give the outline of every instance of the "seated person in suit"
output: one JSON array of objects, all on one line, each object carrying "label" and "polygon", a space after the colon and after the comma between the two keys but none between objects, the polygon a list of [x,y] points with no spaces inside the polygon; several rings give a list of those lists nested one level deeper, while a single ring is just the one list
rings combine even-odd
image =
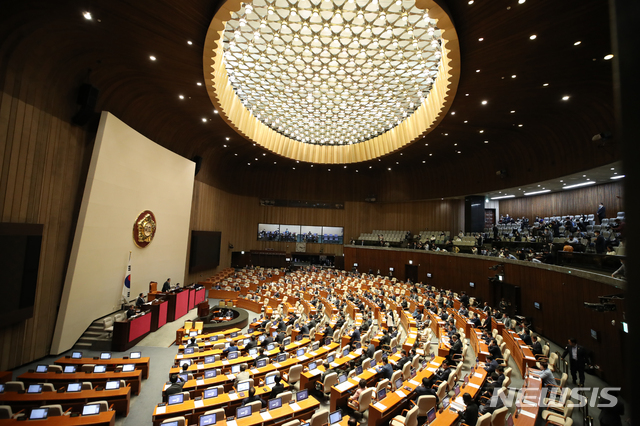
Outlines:
[{"label": "seated person in suit", "polygon": [[360,331],[359,327],[356,327],[351,335],[351,344],[356,343],[354,342],[359,342],[361,338]]},{"label": "seated person in suit", "polygon": [[390,363],[388,357],[383,357],[383,361],[384,365],[380,368],[380,373],[384,379],[392,380],[391,379],[391,378],[393,374],[393,368]]},{"label": "seated person in suit", "polygon": [[257,366],[257,362],[262,359],[268,358],[268,356],[264,354],[265,350],[265,348],[264,347],[260,347],[259,350],[259,354],[256,358],[254,362],[254,366]]},{"label": "seated person in suit", "polygon": [[434,376],[436,381],[447,381],[452,370],[451,368],[450,361],[446,360],[442,362],[442,367],[435,372]]},{"label": "seated person in suit", "polygon": [[497,343],[496,339],[492,339],[489,343],[488,348],[489,353],[495,358],[502,358],[502,353]]},{"label": "seated person in suit", "polygon": [[234,386],[243,381],[245,381],[251,379],[251,375],[249,371],[247,370],[247,366],[243,364],[241,364],[240,369],[241,367],[241,372],[237,374],[235,379],[234,382]]},{"label": "seated person in suit", "polygon": [[542,360],[541,365],[543,369],[539,376],[542,382],[542,386],[546,386],[548,387],[556,384],[556,382],[552,372],[551,371],[548,366],[548,363]]},{"label": "seated person in suit", "polygon": [[396,363],[395,368],[397,370],[402,370],[405,364],[411,362],[411,358],[408,355],[406,350],[402,349],[401,353],[402,355],[401,359]]},{"label": "seated person in suit", "polygon": [[251,335],[250,340],[247,344],[244,349],[247,351],[253,348],[257,347],[257,343],[255,339],[255,336]]},{"label": "seated person in suit", "polygon": [[324,382],[326,378],[329,374],[335,373],[335,371],[331,369],[331,367],[329,363],[325,360],[323,364],[324,371],[321,376],[320,380],[316,382],[316,389],[320,391],[322,391],[324,386]]},{"label": "seated person in suit", "polygon": [[521,332],[519,336],[523,340],[526,345],[530,346],[533,344],[528,328],[524,327]]},{"label": "seated person in suit", "polygon": [[275,383],[271,389],[271,392],[268,399],[272,399],[277,397],[277,395],[285,391],[285,386],[281,383],[282,379],[278,373],[274,378],[275,379]]},{"label": "seated person in suit", "polygon": [[365,340],[363,346],[364,353],[363,354],[363,359],[369,358],[373,358],[375,351],[375,346],[369,340]]},{"label": "seated person in suit", "polygon": [[171,286],[170,281],[171,283],[171,279],[169,278],[167,278],[167,279],[163,285],[162,290],[163,293],[167,292],[170,290]]},{"label": "seated person in suit", "polygon": [[497,391],[501,388],[497,386],[492,386],[486,391],[488,391],[486,395],[488,399],[479,409],[479,413],[482,414],[492,413],[496,410],[503,407],[504,403],[502,399],[497,396]]},{"label": "seated person in suit", "polygon": [[309,327],[308,326],[303,324],[303,325],[300,326],[299,334],[300,334],[303,336],[308,336],[310,331]]},{"label": "seated person in suit", "polygon": [[480,327],[481,323],[478,313],[474,313],[473,316],[474,317],[470,320],[473,324],[473,327],[476,328]]},{"label": "seated person in suit", "polygon": [[414,398],[415,402],[421,396],[436,396],[436,406],[439,402],[439,397],[438,399],[436,391],[432,388],[434,384],[433,378],[423,377],[422,382],[415,390],[415,394]]},{"label": "seated person in suit", "polygon": [[227,354],[230,352],[240,351],[239,350],[239,349],[236,342],[235,341],[231,341],[229,347],[225,348],[222,353],[226,355]]},{"label": "seated person in suit", "polygon": [[543,351],[542,346],[537,336],[533,335],[531,339],[532,339],[532,344],[531,346],[532,352],[534,356],[541,355],[543,354]]},{"label": "seated person in suit", "polygon": [[459,337],[459,334],[454,334],[451,338],[451,347],[449,352],[451,357],[455,355],[460,355],[462,352],[462,344]]},{"label": "seated person in suit", "polygon": [[267,404],[265,401],[255,394],[256,392],[255,387],[251,386],[248,392],[249,393],[248,397],[243,399],[242,402],[242,406],[248,405],[252,402],[256,401],[260,401],[263,409],[264,408],[265,408]]},{"label": "seated person in suit", "polygon": [[136,310],[134,305],[130,305],[126,313],[127,315],[127,319],[128,319],[136,315]]},{"label": "seated person in suit", "polygon": [[466,407],[465,412],[459,413],[459,417],[462,421],[464,423],[469,426],[476,426],[477,421],[478,417],[478,406],[471,396],[467,391],[463,396],[463,401]]},{"label": "seated person in suit", "polygon": [[490,356],[487,356],[484,368],[488,373],[489,374],[493,373],[495,371],[499,364],[498,363],[492,355],[488,355]]},{"label": "seated person in suit", "polygon": [[136,300],[136,307],[140,307],[144,305],[145,301],[144,303],[143,293],[140,293],[137,299]]},{"label": "seated person in suit", "polygon": [[198,344],[196,343],[196,339],[195,337],[191,337],[189,341],[189,342],[186,347],[190,348],[188,347],[198,348]]},{"label": "seated person in suit", "polygon": [[182,378],[181,378],[176,374],[172,374],[170,378],[170,385],[165,391],[165,395],[169,396],[174,394],[181,393],[183,390],[184,383],[185,383]]}]

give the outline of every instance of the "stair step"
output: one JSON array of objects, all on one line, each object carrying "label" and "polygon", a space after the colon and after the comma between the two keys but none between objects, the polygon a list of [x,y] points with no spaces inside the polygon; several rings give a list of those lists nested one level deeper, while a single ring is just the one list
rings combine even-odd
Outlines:
[{"label": "stair step", "polygon": [[74,347],[79,348],[79,347],[86,348],[88,347],[89,349],[92,345],[93,344],[86,342],[77,342]]}]

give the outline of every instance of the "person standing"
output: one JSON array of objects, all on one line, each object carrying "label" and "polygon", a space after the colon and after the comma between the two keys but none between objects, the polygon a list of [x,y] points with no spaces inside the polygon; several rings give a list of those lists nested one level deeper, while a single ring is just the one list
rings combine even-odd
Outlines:
[{"label": "person standing", "polygon": [[597,212],[597,216],[599,220],[599,224],[602,224],[602,220],[606,217],[606,209],[602,202],[599,205]]},{"label": "person standing", "polygon": [[[577,383],[581,386],[584,386],[585,374],[585,367],[587,360],[587,352],[585,348],[577,344],[577,340],[574,338],[570,338],[561,357],[563,359],[569,354],[570,367],[573,383]],[[580,381],[578,383],[577,379],[578,373]]]},{"label": "person standing", "polygon": [[171,281],[170,278],[167,278],[167,279],[163,285],[162,290],[163,294],[164,293],[169,291],[171,286],[170,281]]}]

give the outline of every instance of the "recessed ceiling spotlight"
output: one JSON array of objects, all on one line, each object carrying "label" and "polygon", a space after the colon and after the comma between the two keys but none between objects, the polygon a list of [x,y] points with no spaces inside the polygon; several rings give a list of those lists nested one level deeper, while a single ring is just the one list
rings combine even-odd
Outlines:
[{"label": "recessed ceiling spotlight", "polygon": [[485,38],[479,38],[478,41],[482,42],[484,39]]},{"label": "recessed ceiling spotlight", "polygon": [[561,100],[566,101],[570,99],[570,96],[566,95],[561,98],[563,99]]},{"label": "recessed ceiling spotlight", "polygon": [[480,69],[478,69],[477,68],[476,73],[479,73],[480,71]]},{"label": "recessed ceiling spotlight", "polygon": [[391,168],[388,168],[388,171],[391,171]]},{"label": "recessed ceiling spotlight", "polygon": [[187,43],[188,45],[192,45],[193,44],[192,41],[188,40]]},{"label": "recessed ceiling spotlight", "polygon": [[218,111],[216,110],[212,111],[215,113],[213,114],[218,114]]},{"label": "recessed ceiling spotlight", "polygon": [[544,82],[543,87],[548,87],[549,85],[549,83],[545,83]]},{"label": "recessed ceiling spotlight", "polygon": [[455,115],[455,112],[451,112],[451,115]]},{"label": "recessed ceiling spotlight", "polygon": [[614,176],[609,179],[617,180],[615,179],[620,179],[625,177],[625,175],[616,175],[618,176]]},{"label": "recessed ceiling spotlight", "polygon": [[202,121],[205,122],[208,120],[206,118],[202,118]]},{"label": "recessed ceiling spotlight", "polygon": [[523,124],[518,124],[518,127],[523,127]]},{"label": "recessed ceiling spotlight", "polygon": [[574,44],[574,46],[577,46],[581,44],[581,41],[576,41]]},{"label": "recessed ceiling spotlight", "polygon": [[524,4],[526,0],[518,0],[518,4]]},{"label": "recessed ceiling spotlight", "polygon": [[227,146],[228,145],[224,145],[222,146],[226,148]]},{"label": "recessed ceiling spotlight", "polygon": [[151,55],[150,57],[149,55],[149,59],[153,61],[155,61],[157,58],[155,56]]},{"label": "recessed ceiling spotlight", "polygon": [[468,92],[466,95],[465,93],[465,96],[469,96]]},{"label": "recessed ceiling spotlight", "polygon": [[201,82],[197,82],[197,83],[198,86],[202,86],[202,83]]},{"label": "recessed ceiling spotlight", "polygon": [[464,120],[463,124],[464,123],[468,123],[468,120]]},{"label": "recessed ceiling spotlight", "polygon": [[429,156],[432,156],[434,154],[430,153]]},{"label": "recessed ceiling spotlight", "polygon": [[266,156],[266,153],[261,154],[264,156]]},{"label": "recessed ceiling spotlight", "polygon": [[228,137],[224,138],[228,141],[231,139]]},{"label": "recessed ceiling spotlight", "polygon": [[511,76],[512,79],[515,79],[516,77],[515,73],[514,75]]},{"label": "recessed ceiling spotlight", "polygon": [[484,143],[487,144],[490,142],[487,140],[485,140]]},{"label": "recessed ceiling spotlight", "polygon": [[184,95],[179,95],[179,99],[182,99],[180,100],[184,99]]},{"label": "recessed ceiling spotlight", "polygon": [[469,5],[473,5],[474,4],[474,0],[469,0],[468,3]]},{"label": "recessed ceiling spotlight", "polygon": [[613,58],[614,56],[613,54],[609,54],[605,56],[604,57],[605,60],[609,60]]},{"label": "recessed ceiling spotlight", "polygon": [[87,20],[92,20],[92,14],[90,12],[86,11],[84,12],[83,13],[83,17]]},{"label": "recessed ceiling spotlight", "polygon": [[485,100],[484,100],[480,103],[482,103],[482,105],[485,105],[489,102]]},{"label": "recessed ceiling spotlight", "polygon": [[479,133],[484,133],[484,130],[480,130]]},{"label": "recessed ceiling spotlight", "polygon": [[511,110],[510,113],[512,113],[512,114],[516,112],[515,110]]},{"label": "recessed ceiling spotlight", "polygon": [[534,34],[530,36],[530,40],[535,40],[537,37],[538,36]]}]

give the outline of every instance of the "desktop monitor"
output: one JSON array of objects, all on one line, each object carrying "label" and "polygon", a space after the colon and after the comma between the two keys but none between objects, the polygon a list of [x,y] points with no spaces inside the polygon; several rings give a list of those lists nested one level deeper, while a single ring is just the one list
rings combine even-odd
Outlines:
[{"label": "desktop monitor", "polygon": [[326,337],[328,338],[325,338],[325,345],[327,345],[331,344],[332,339],[330,337]]},{"label": "desktop monitor", "polygon": [[403,382],[402,378],[398,378],[400,379],[397,379],[395,383],[395,387],[396,389],[400,389],[402,387],[403,383]]},{"label": "desktop monitor", "polygon": [[393,347],[391,352],[393,353],[391,354],[396,354],[397,352],[397,347]]},{"label": "desktop monitor", "polygon": [[465,387],[469,382],[469,374],[468,374],[466,375],[465,375],[464,379]]},{"label": "desktop monitor", "polygon": [[268,401],[268,409],[271,410],[279,408],[282,406],[282,398],[275,398]]},{"label": "desktop monitor", "polygon": [[43,384],[33,384],[29,385],[26,391],[26,393],[31,394],[38,393],[42,393],[43,386],[41,385]]},{"label": "desktop monitor", "polygon": [[236,413],[236,419],[239,419],[250,416],[252,414],[252,410],[251,406],[245,406],[237,408]]},{"label": "desktop monitor", "polygon": [[425,368],[426,368],[428,363],[425,359],[422,363],[422,367]]},{"label": "desktop monitor", "polygon": [[211,389],[206,389],[203,394],[203,398],[206,399],[213,398],[218,396],[218,390],[217,388],[213,388]]},{"label": "desktop monitor", "polygon": [[63,373],[76,373],[77,367],[78,366],[72,365],[66,365],[68,366],[64,366]]},{"label": "desktop monitor", "polygon": [[270,386],[274,384],[275,382],[275,375],[268,375],[270,376],[266,376],[265,382],[267,386]]},{"label": "desktop monitor", "polygon": [[215,356],[205,356],[204,361],[205,364],[210,364],[215,362]]},{"label": "desktop monitor", "polygon": [[460,385],[456,385],[454,388],[454,398],[458,396],[460,393],[460,389],[461,391]]},{"label": "desktop monitor", "polygon": [[247,331],[248,334],[252,334],[254,332],[254,328],[249,328]]},{"label": "desktop monitor", "polygon": [[82,412],[82,416],[96,415],[99,414],[100,410],[100,405],[98,404],[89,404],[84,406]]},{"label": "desktop monitor", "polygon": [[74,351],[73,353],[72,351],[71,358],[74,359],[81,359],[83,355],[83,353],[78,351]]},{"label": "desktop monitor", "polygon": [[189,333],[189,337],[196,337],[198,334],[198,332],[196,331],[190,331]]},{"label": "desktop monitor", "polygon": [[215,336],[211,336],[209,340],[210,342],[214,342],[218,340],[218,336],[216,334]]},{"label": "desktop monitor", "polygon": [[329,423],[330,425],[338,423],[342,420],[342,414],[341,410],[337,410],[329,415]]},{"label": "desktop monitor", "polygon": [[204,375],[205,377],[205,379],[215,378],[217,373],[215,369],[209,369],[211,370],[206,370]]},{"label": "desktop monitor", "polygon": [[431,423],[435,420],[436,416],[436,408],[434,407],[435,408],[431,408],[427,414],[427,422],[429,423]]},{"label": "desktop monitor", "polygon": [[116,380],[117,381],[107,381],[105,385],[105,390],[115,390],[120,388],[120,382]]},{"label": "desktop monitor", "polygon": [[444,398],[442,404],[443,409],[445,409],[449,406],[450,402],[450,396],[449,398],[448,396]]},{"label": "desktop monitor", "polygon": [[470,370],[469,377],[472,377],[475,373],[475,369],[473,366]]},{"label": "desktop monitor", "polygon": [[312,350],[315,351],[319,349],[320,342],[317,342],[317,341],[312,344]]},{"label": "desktop monitor", "polygon": [[168,399],[168,405],[182,404],[180,403],[182,403],[184,399],[184,395],[181,393],[177,393],[179,394],[174,394],[169,396]]},{"label": "desktop monitor", "polygon": [[235,365],[233,366],[232,366],[231,370],[232,374],[236,374],[240,373],[240,365]]},{"label": "desktop monitor", "polygon": [[433,360],[435,357],[435,353],[432,352],[430,355],[430,360]]},{"label": "desktop monitor", "polygon": [[256,348],[251,348],[249,351],[249,356],[256,356],[258,352],[258,349]]},{"label": "desktop monitor", "polygon": [[384,388],[379,391],[378,392],[377,396],[378,402],[386,397],[386,388]]},{"label": "desktop monitor", "polygon": [[344,349],[342,353],[342,357],[346,357],[349,353],[349,349],[348,347]]},{"label": "desktop monitor", "polygon": [[235,351],[233,352],[229,352],[228,355],[228,359],[230,360],[237,359],[239,355],[239,352]]},{"label": "desktop monitor", "polygon": [[245,346],[252,340],[248,338],[247,338],[245,339],[244,339],[242,343],[243,343],[243,346]]},{"label": "desktop monitor", "polygon": [[184,349],[184,354],[193,354],[194,352],[194,348],[192,347],[188,347]]},{"label": "desktop monitor", "polygon": [[198,426],[202,426],[213,425],[216,423],[216,413],[206,415],[202,415],[199,417]]},{"label": "desktop monitor", "polygon": [[100,354],[100,359],[103,360],[110,360],[112,358],[112,354],[108,352],[104,352]]},{"label": "desktop monitor", "polygon": [[190,359],[182,359],[181,361],[180,359],[179,365],[182,366],[186,364],[188,366],[189,366],[194,362]]},{"label": "desktop monitor", "polygon": [[125,372],[131,372],[135,370],[135,365],[133,364],[125,364],[124,366],[123,364],[122,371]]},{"label": "desktop monitor", "polygon": [[360,365],[356,367],[356,375],[358,375],[362,374],[363,370],[363,369],[362,365]]},{"label": "desktop monitor", "polygon": [[37,365],[35,372],[40,373],[46,373],[48,370],[48,366],[46,365]]},{"label": "desktop monitor", "polygon": [[130,359],[140,359],[141,357],[141,352],[131,352],[130,355]]},{"label": "desktop monitor", "polygon": [[181,381],[186,382],[190,379],[188,377],[188,373],[181,373],[177,375],[183,380]]},{"label": "desktop monitor", "polygon": [[4,391],[5,386],[4,384],[0,384],[0,393],[3,393]]},{"label": "desktop monitor", "polygon": [[343,374],[338,377],[338,383],[340,384],[346,381],[347,380],[347,376]]},{"label": "desktop monitor", "polygon": [[230,338],[234,338],[238,336],[238,332],[233,332],[230,334]]},{"label": "desktop monitor", "polygon": [[308,390],[304,389],[306,390],[302,390],[296,393],[296,402],[300,402],[308,398]]},{"label": "desktop monitor", "polygon": [[173,421],[169,422],[163,422],[162,425],[165,426],[178,426],[178,421]]},{"label": "desktop monitor", "polygon": [[34,420],[47,419],[48,415],[48,408],[36,408],[32,409],[29,416],[29,420]]},{"label": "desktop monitor", "polygon": [[412,368],[411,371],[411,378],[415,378],[415,377],[417,373],[416,369],[414,368]]},{"label": "desktop monitor", "polygon": [[359,349],[361,348],[361,344],[360,342],[356,342],[354,346],[355,346],[355,349]]},{"label": "desktop monitor", "polygon": [[315,370],[317,366],[317,363],[316,362],[312,362],[308,364],[309,371]]},{"label": "desktop monitor", "polygon": [[301,341],[303,339],[303,335],[302,334],[298,334],[295,339],[297,341]]},{"label": "desktop monitor", "polygon": [[258,360],[256,364],[256,368],[262,368],[266,366],[267,364],[267,358],[263,358],[263,359]]},{"label": "desktop monitor", "polygon": [[82,387],[81,383],[69,383],[67,386],[66,392],[77,392],[81,391],[81,387]]},{"label": "desktop monitor", "polygon": [[303,356],[305,353],[305,349],[303,348],[299,348],[298,350],[297,348],[296,355],[298,357]]},{"label": "desktop monitor", "polygon": [[266,339],[266,335],[260,335],[258,338],[259,341],[261,342],[265,340]]},{"label": "desktop monitor", "polygon": [[244,381],[246,382],[242,382],[238,383],[237,387],[237,391],[240,392],[244,392],[249,390],[251,386],[250,382],[248,381]]},{"label": "desktop monitor", "polygon": [[275,348],[275,344],[273,343],[269,343],[267,346],[267,351],[270,351],[274,349]]},{"label": "desktop monitor", "polygon": [[277,355],[277,362],[284,362],[287,358],[287,353],[281,353]]},{"label": "desktop monitor", "polygon": [[303,423],[299,426],[310,426],[310,423],[308,422],[304,423]]},{"label": "desktop monitor", "polygon": [[278,333],[277,331],[273,331],[272,333],[272,337],[274,338],[277,337]]},{"label": "desktop monitor", "polygon": [[332,363],[334,361],[335,357],[334,355],[329,355],[327,358],[327,362]]}]

